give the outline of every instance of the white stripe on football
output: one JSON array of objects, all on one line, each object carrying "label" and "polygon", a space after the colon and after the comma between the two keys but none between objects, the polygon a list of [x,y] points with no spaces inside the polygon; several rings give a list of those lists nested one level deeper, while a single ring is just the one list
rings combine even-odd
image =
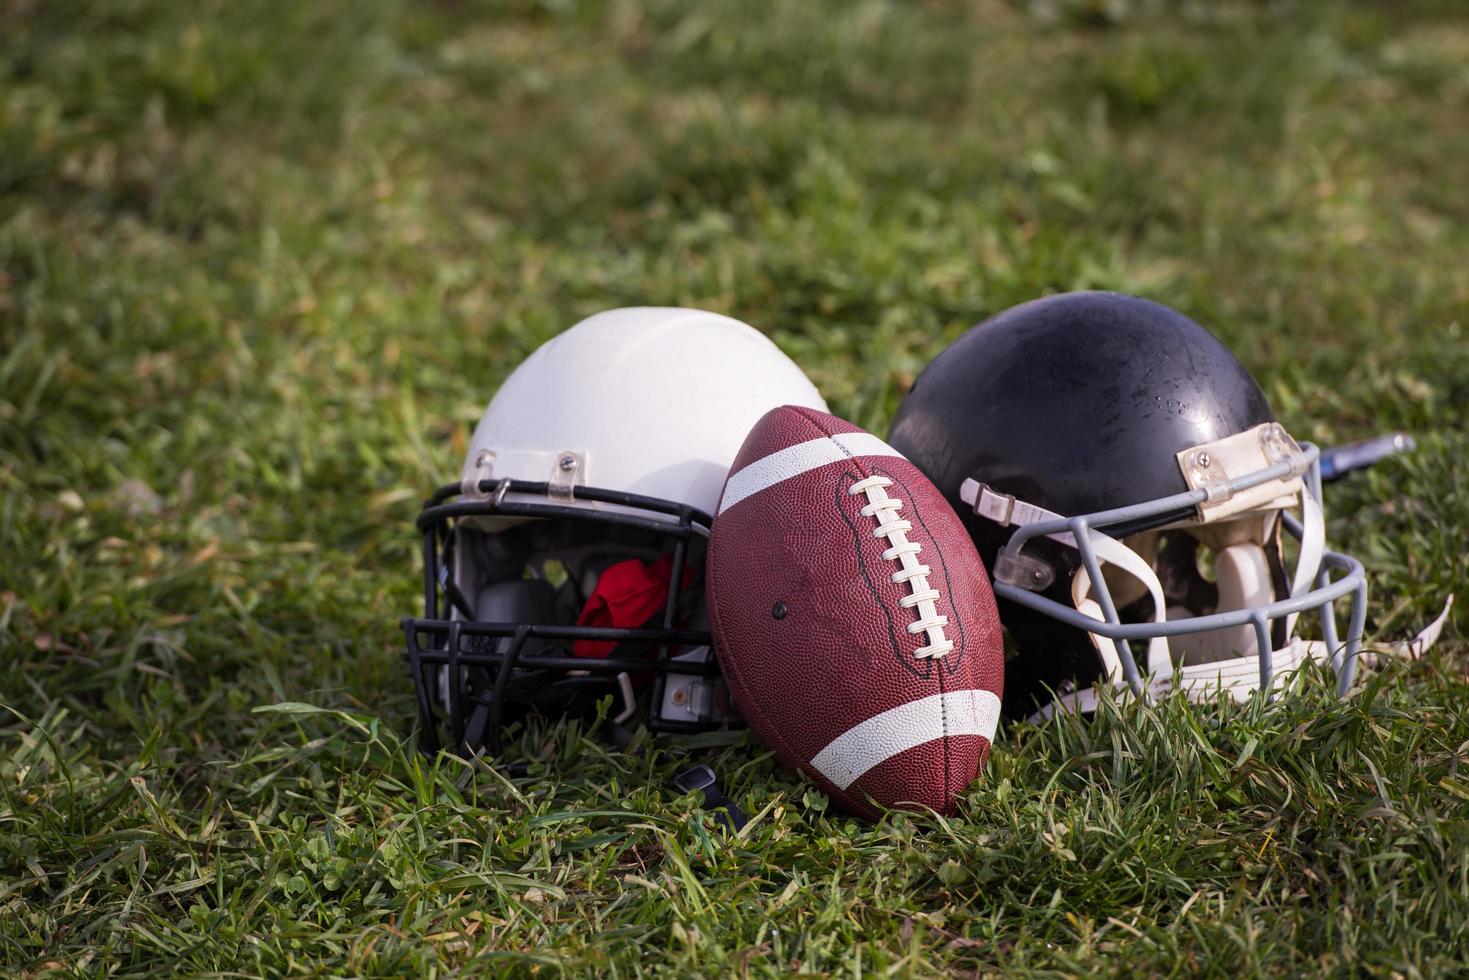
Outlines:
[{"label": "white stripe on football", "polygon": [[829,437],[814,439],[790,446],[757,460],[734,473],[728,478],[719,507],[720,513],[751,496],[794,477],[829,464],[856,457],[902,457],[901,453],[870,433],[839,433]]},{"label": "white stripe on football", "polygon": [[992,691],[972,689],[936,694],[907,703],[873,716],[849,729],[824,747],[811,761],[812,766],[840,789],[846,789],[867,771],[902,752],[943,737],[977,735],[992,742],[999,718],[1000,700]]}]

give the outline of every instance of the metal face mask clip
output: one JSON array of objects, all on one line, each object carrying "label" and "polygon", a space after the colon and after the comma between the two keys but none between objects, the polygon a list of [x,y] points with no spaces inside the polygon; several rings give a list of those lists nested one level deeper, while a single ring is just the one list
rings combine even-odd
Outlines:
[{"label": "metal face mask clip", "polygon": [[587,459],[585,453],[572,450],[565,450],[556,454],[555,462],[549,477],[547,494],[553,501],[568,502],[575,498],[575,486],[585,482]]}]

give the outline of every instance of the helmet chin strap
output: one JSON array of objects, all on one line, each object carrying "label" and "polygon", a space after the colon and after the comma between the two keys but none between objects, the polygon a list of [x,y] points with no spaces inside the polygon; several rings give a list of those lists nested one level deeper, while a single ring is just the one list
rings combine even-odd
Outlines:
[{"label": "helmet chin strap", "polygon": [[[1310,590],[1319,573],[1325,549],[1324,540],[1324,518],[1321,505],[1309,488],[1303,488],[1301,499],[1303,507],[1303,524],[1299,555],[1291,588],[1291,597],[1297,597]],[[1292,633],[1296,616],[1292,615],[1287,621],[1289,625],[1287,632]]]},{"label": "helmet chin strap", "polygon": [[[1153,600],[1154,622],[1164,622],[1166,606],[1162,586],[1154,570],[1141,556],[1116,539],[1092,530],[1090,534],[1093,547],[1099,560],[1117,566],[1143,583]],[[1173,674],[1173,663],[1167,638],[1162,635],[1149,639],[1147,662],[1144,672],[1157,680],[1167,680]],[[1105,621],[1101,606],[1090,597],[1091,583],[1086,567],[1078,568],[1073,578],[1071,590],[1073,604],[1079,612],[1098,621]],[[1114,640],[1096,633],[1088,633],[1104,664],[1108,680],[1117,683],[1123,682],[1121,657]]]},{"label": "helmet chin strap", "polygon": [[[1258,653],[1253,629],[1248,624],[1175,636],[1173,651],[1164,636],[1150,640],[1147,673],[1149,690],[1157,695],[1178,688],[1193,700],[1206,700],[1222,688],[1241,701],[1260,686]],[[1248,608],[1267,604],[1275,599],[1268,564],[1262,545],[1252,542],[1225,547],[1214,554],[1220,608]],[[1302,539],[1291,586],[1292,598],[1309,591],[1320,569],[1324,548],[1324,518],[1321,505],[1304,486],[1300,497],[1302,508]],[[1154,600],[1154,622],[1164,622],[1166,604],[1156,572],[1141,556],[1118,541],[1092,532],[1098,559],[1117,566],[1142,582]],[[1277,684],[1307,661],[1330,662],[1331,656],[1326,643],[1293,637],[1296,614],[1287,617],[1287,646],[1273,652],[1272,665]],[[1100,606],[1090,597],[1091,583],[1086,567],[1079,567],[1072,580],[1072,602],[1082,614],[1103,621]],[[1113,640],[1092,632],[1090,637],[1114,683],[1121,680],[1120,658]],[[1076,692],[1061,700],[1065,702],[1087,692]],[[1176,608],[1170,611],[1187,617],[1187,611]],[[1179,656],[1178,667],[1172,662],[1175,651]]]},{"label": "helmet chin strap", "polygon": [[[1218,662],[1177,668],[1171,678],[1160,679],[1155,676],[1147,678],[1146,697],[1160,699],[1179,691],[1192,702],[1208,702],[1224,691],[1236,702],[1243,702],[1260,687],[1257,657],[1249,656]],[[1309,641],[1293,638],[1286,646],[1274,652],[1274,686],[1282,686],[1291,675],[1307,662],[1330,663],[1327,645],[1320,641]],[[1090,713],[1095,711],[1101,700],[1100,686],[1058,694],[1055,699],[1029,716],[1028,721],[1038,723],[1052,717],[1058,712]],[[1112,685],[1117,697],[1125,701],[1132,696],[1132,689],[1119,681]]]},{"label": "helmet chin strap", "polygon": [[[994,491],[985,485],[968,480],[960,495],[967,502],[971,502],[975,513],[1002,525],[1024,525],[1063,519],[1061,515],[1039,506]],[[1146,560],[1116,539],[1091,529],[1088,536],[1099,560],[1119,567],[1143,583],[1153,597],[1156,621],[1162,622],[1165,608],[1162,587],[1156,574]],[[1099,621],[1105,621],[1101,606],[1089,597],[1090,581],[1084,567],[1079,569],[1072,581],[1072,603],[1081,613]],[[1088,633],[1105,667],[1109,681],[1123,682],[1122,658],[1116,643],[1109,638],[1093,633]],[[1145,673],[1166,678],[1172,674],[1172,662],[1166,637],[1158,636],[1150,639]],[[1076,538],[1069,532],[1059,532],[1046,536],[1072,548],[1076,548]]]}]

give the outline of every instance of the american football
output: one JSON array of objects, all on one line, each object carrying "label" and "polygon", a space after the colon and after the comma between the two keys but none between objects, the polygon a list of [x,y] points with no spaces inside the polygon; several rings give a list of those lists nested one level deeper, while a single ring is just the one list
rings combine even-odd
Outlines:
[{"label": "american football", "polygon": [[726,481],[710,541],[707,573],[711,624],[721,667],[746,721],[783,764],[810,777],[843,811],[876,819],[882,806],[927,808],[951,814],[957,797],[976,778],[987,757],[999,715],[1003,667],[1002,633],[988,579],[971,539],[938,490],[896,450],[854,425],[815,409],[786,406],[769,411],[749,432]]}]

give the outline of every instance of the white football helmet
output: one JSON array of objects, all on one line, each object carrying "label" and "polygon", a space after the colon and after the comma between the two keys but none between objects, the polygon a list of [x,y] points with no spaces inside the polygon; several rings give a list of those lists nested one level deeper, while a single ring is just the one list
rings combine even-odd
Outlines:
[{"label": "white football helmet", "polygon": [[549,716],[591,709],[604,695],[614,695],[612,733],[633,717],[640,694],[647,694],[647,721],[652,730],[695,731],[732,716],[712,654],[703,599],[704,546],[725,475],[753,423],[771,408],[790,403],[825,410],[824,400],[801,370],[767,338],[744,323],[718,314],[682,308],[625,308],[596,314],[547,342],[516,369],[496,393],[475,430],[459,483],[443,487],[426,503],[417,523],[425,535],[425,616],[403,621],[426,748],[436,749],[445,728],[455,751],[498,750],[501,726],[530,708]]}]

